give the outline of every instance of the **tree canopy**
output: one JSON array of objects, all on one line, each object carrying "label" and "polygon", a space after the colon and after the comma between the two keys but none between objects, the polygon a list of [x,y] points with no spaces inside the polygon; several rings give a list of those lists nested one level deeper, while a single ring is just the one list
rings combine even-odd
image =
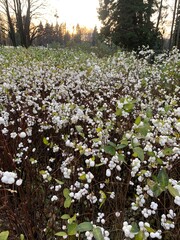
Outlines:
[{"label": "tree canopy", "polygon": [[104,38],[115,44],[125,48],[130,49],[128,50],[136,49],[140,46],[144,45],[148,45],[153,48],[154,48],[160,38],[160,34],[154,26],[154,24],[152,21],[152,16],[154,12],[154,8],[155,0],[149,0],[145,1],[141,0],[100,0],[99,18],[102,22],[103,26],[101,30],[101,33]]}]

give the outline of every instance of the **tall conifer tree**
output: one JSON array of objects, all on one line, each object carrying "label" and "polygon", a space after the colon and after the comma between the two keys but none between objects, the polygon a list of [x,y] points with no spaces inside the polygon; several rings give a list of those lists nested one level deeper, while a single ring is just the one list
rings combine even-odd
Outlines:
[{"label": "tall conifer tree", "polygon": [[100,0],[99,18],[102,22],[103,26],[101,32],[102,35],[107,39],[108,39],[117,45],[124,47],[129,50],[136,49],[140,46],[144,45],[148,45],[153,48],[156,44],[159,36],[159,32],[157,32],[151,19],[152,15],[154,12],[153,8],[154,4],[154,0],[121,0]]}]

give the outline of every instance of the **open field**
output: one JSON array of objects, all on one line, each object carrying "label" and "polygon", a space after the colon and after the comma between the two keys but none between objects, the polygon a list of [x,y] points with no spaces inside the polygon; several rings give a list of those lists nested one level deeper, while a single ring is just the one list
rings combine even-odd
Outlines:
[{"label": "open field", "polygon": [[134,53],[118,52],[109,57],[99,58],[93,53],[86,53],[79,50],[54,49],[10,49],[0,48],[0,239],[5,240],[27,239],[31,240],[36,239],[41,240],[65,239],[126,240],[132,239],[139,240],[153,239],[178,240],[180,232],[180,161],[179,157],[180,115],[179,97],[180,83],[180,54],[175,48],[168,56],[164,54],[156,56],[153,64],[149,64],[147,60],[152,53],[148,50],[141,52],[142,58],[138,58]]}]

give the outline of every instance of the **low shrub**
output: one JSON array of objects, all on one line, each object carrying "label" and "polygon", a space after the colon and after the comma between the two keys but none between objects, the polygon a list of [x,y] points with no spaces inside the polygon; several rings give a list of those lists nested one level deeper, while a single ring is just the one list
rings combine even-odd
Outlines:
[{"label": "low shrub", "polygon": [[5,239],[41,239],[81,239],[112,240],[131,239],[139,240],[154,239],[178,239],[180,226],[180,175],[178,169],[180,165],[178,157],[180,152],[179,143],[180,122],[179,89],[178,83],[180,76],[179,68],[180,62],[179,53],[174,49],[168,57],[155,58],[155,64],[150,64],[143,58],[138,60],[134,53],[117,52],[112,56],[105,58],[98,58],[96,54],[83,52],[79,50],[55,49],[26,49],[0,49],[0,161],[0,230]]}]

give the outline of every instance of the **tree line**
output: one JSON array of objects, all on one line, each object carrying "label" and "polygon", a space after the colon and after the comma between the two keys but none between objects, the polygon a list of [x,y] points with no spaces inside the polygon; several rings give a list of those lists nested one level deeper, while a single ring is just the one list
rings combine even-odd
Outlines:
[{"label": "tree line", "polygon": [[97,29],[95,26],[94,30],[83,27],[78,24],[72,28],[71,33],[67,28],[66,23],[59,24],[57,21],[55,25],[49,23],[47,20],[45,24],[41,22],[35,25],[36,19],[42,19],[42,10],[46,8],[45,2],[42,0],[0,0],[0,45],[5,45],[22,46],[27,48],[32,45],[39,46],[46,46],[52,44],[56,44],[66,46],[73,43],[78,44],[82,42],[82,41],[86,41],[94,43],[97,33]]},{"label": "tree line", "polygon": [[[37,18],[43,17],[40,14],[43,8],[45,12],[45,1],[41,0],[0,0],[0,44],[5,45],[9,44],[15,46],[21,45],[27,48],[32,45],[38,45],[47,46],[48,44],[57,43],[61,45],[66,46],[69,42],[74,43],[80,43],[83,41],[91,41],[94,45],[97,38],[110,45],[114,44],[128,50],[137,50],[139,46],[144,45],[154,49],[161,49],[163,44],[163,33],[166,22],[167,15],[169,14],[169,8],[167,0],[99,0],[100,6],[98,10],[98,14],[102,25],[99,35],[96,27],[93,32],[79,26],[79,24],[73,28],[71,34],[68,30],[65,23],[60,24],[56,23],[55,26],[47,22],[44,26],[42,22],[35,24]],[[168,48],[170,49],[174,46],[180,47],[180,0],[174,0],[172,19]]]},{"label": "tree line", "polygon": [[[122,47],[129,50],[138,49],[138,47],[144,45],[154,49],[159,49],[162,47],[163,39],[163,28],[165,27],[167,15],[169,15],[170,11],[168,3],[166,0],[104,0],[100,0],[99,17],[102,23],[101,34],[107,42],[113,43]],[[171,29],[170,33],[169,48],[170,50],[174,46],[180,47],[179,45],[180,39],[180,0],[175,0],[175,3],[172,9],[173,13]]]}]

